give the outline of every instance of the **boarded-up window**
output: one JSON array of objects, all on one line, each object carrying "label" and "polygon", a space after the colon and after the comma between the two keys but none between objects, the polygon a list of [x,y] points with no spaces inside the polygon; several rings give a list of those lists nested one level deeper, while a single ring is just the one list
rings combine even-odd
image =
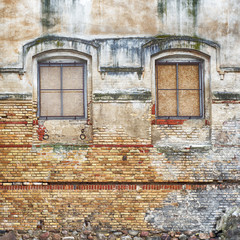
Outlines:
[{"label": "boarded-up window", "polygon": [[55,63],[40,63],[39,66],[39,114],[41,118],[74,118],[78,117],[82,118],[85,117],[85,100],[86,96],[85,91],[85,83],[84,78],[85,64],[75,63],[61,63],[63,64]]},{"label": "boarded-up window", "polygon": [[157,117],[162,118],[198,118],[203,116],[203,92],[201,74],[201,62],[191,62],[185,63],[181,62],[177,63],[165,62],[156,62],[156,90],[157,102],[156,107]]}]

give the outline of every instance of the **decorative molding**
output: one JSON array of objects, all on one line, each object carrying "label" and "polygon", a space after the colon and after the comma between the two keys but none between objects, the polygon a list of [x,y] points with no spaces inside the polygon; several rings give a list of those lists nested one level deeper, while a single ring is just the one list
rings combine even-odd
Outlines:
[{"label": "decorative molding", "polygon": [[24,72],[23,68],[11,68],[7,67],[7,68],[2,67],[4,68],[0,68],[0,72],[3,73],[18,73],[19,75],[23,75],[25,71]]},{"label": "decorative molding", "polygon": [[217,100],[221,101],[226,100],[240,100],[240,91],[239,93],[237,92],[219,92],[215,91],[214,93],[213,91],[213,100]]},{"label": "decorative molding", "polygon": [[26,93],[0,93],[0,100],[32,100],[32,94]]},{"label": "decorative molding", "polygon": [[104,102],[109,101],[146,101],[151,100],[151,91],[141,91],[131,92],[127,92],[121,91],[123,92],[118,92],[108,93],[110,92],[104,93],[94,93],[93,95],[93,99],[95,102],[99,102],[104,101]]}]

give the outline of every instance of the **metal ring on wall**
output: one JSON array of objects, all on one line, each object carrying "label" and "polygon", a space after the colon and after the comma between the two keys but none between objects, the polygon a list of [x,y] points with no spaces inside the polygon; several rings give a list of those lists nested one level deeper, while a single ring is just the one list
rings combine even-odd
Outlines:
[{"label": "metal ring on wall", "polygon": [[49,139],[49,135],[48,134],[44,134],[43,137],[44,140],[48,140]]},{"label": "metal ring on wall", "polygon": [[86,139],[86,135],[84,133],[84,129],[81,129],[80,139],[82,140]]},{"label": "metal ring on wall", "polygon": [[82,140],[86,139],[86,135],[82,133],[81,135],[80,133],[80,139]]}]

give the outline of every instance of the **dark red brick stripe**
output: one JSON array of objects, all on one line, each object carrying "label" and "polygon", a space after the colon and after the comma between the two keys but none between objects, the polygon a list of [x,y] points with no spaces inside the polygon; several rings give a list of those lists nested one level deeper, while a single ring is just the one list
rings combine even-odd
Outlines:
[{"label": "dark red brick stripe", "polygon": [[28,122],[26,121],[0,121],[0,124],[28,124]]},{"label": "dark red brick stripe", "polygon": [[[137,148],[153,148],[154,146],[150,144],[145,144],[147,145],[141,144],[138,145],[134,144],[95,144],[93,145],[89,145],[89,147],[94,147],[99,148],[103,147],[118,148],[130,147]],[[34,145],[28,144],[0,144],[0,148],[30,148]],[[36,145],[36,147],[39,147],[41,145]],[[41,146],[44,147],[44,144]]]},{"label": "dark red brick stripe", "polygon": [[0,185],[0,190],[98,190],[96,191],[103,190],[137,190],[137,187],[139,187],[143,190],[180,190],[184,189],[189,190],[202,190],[206,189],[207,185],[208,184],[199,184],[201,185],[193,184],[142,184],[144,185],[138,184],[140,185],[134,184],[109,184],[105,183],[107,184],[90,184],[68,185]]}]

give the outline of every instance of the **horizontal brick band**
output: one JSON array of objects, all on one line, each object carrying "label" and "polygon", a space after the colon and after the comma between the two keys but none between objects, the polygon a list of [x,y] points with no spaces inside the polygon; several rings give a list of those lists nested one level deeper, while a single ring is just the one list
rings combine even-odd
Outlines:
[{"label": "horizontal brick band", "polygon": [[33,146],[30,144],[0,144],[0,148],[30,148]]},{"label": "horizontal brick band", "polygon": [[[138,189],[147,190],[203,190],[207,189],[207,186],[214,186],[214,188],[223,189],[234,185],[224,184],[210,184],[212,183],[206,184],[109,184],[104,184],[70,184],[62,185],[64,184],[58,185],[59,184],[43,185],[0,185],[0,190],[140,190]],[[6,184],[10,184],[12,183],[8,183]]]},{"label": "horizontal brick band", "polygon": [[[137,148],[150,148],[154,147],[153,145],[149,144],[96,144],[92,145],[86,145],[86,146],[99,148],[103,147],[118,148],[130,147]],[[0,144],[0,148],[21,148],[27,147],[29,148],[33,146],[34,145],[28,144]],[[36,147],[40,147],[40,145],[36,145]]]},{"label": "horizontal brick band", "polygon": [[28,122],[26,121],[0,121],[0,124],[28,124]]}]

